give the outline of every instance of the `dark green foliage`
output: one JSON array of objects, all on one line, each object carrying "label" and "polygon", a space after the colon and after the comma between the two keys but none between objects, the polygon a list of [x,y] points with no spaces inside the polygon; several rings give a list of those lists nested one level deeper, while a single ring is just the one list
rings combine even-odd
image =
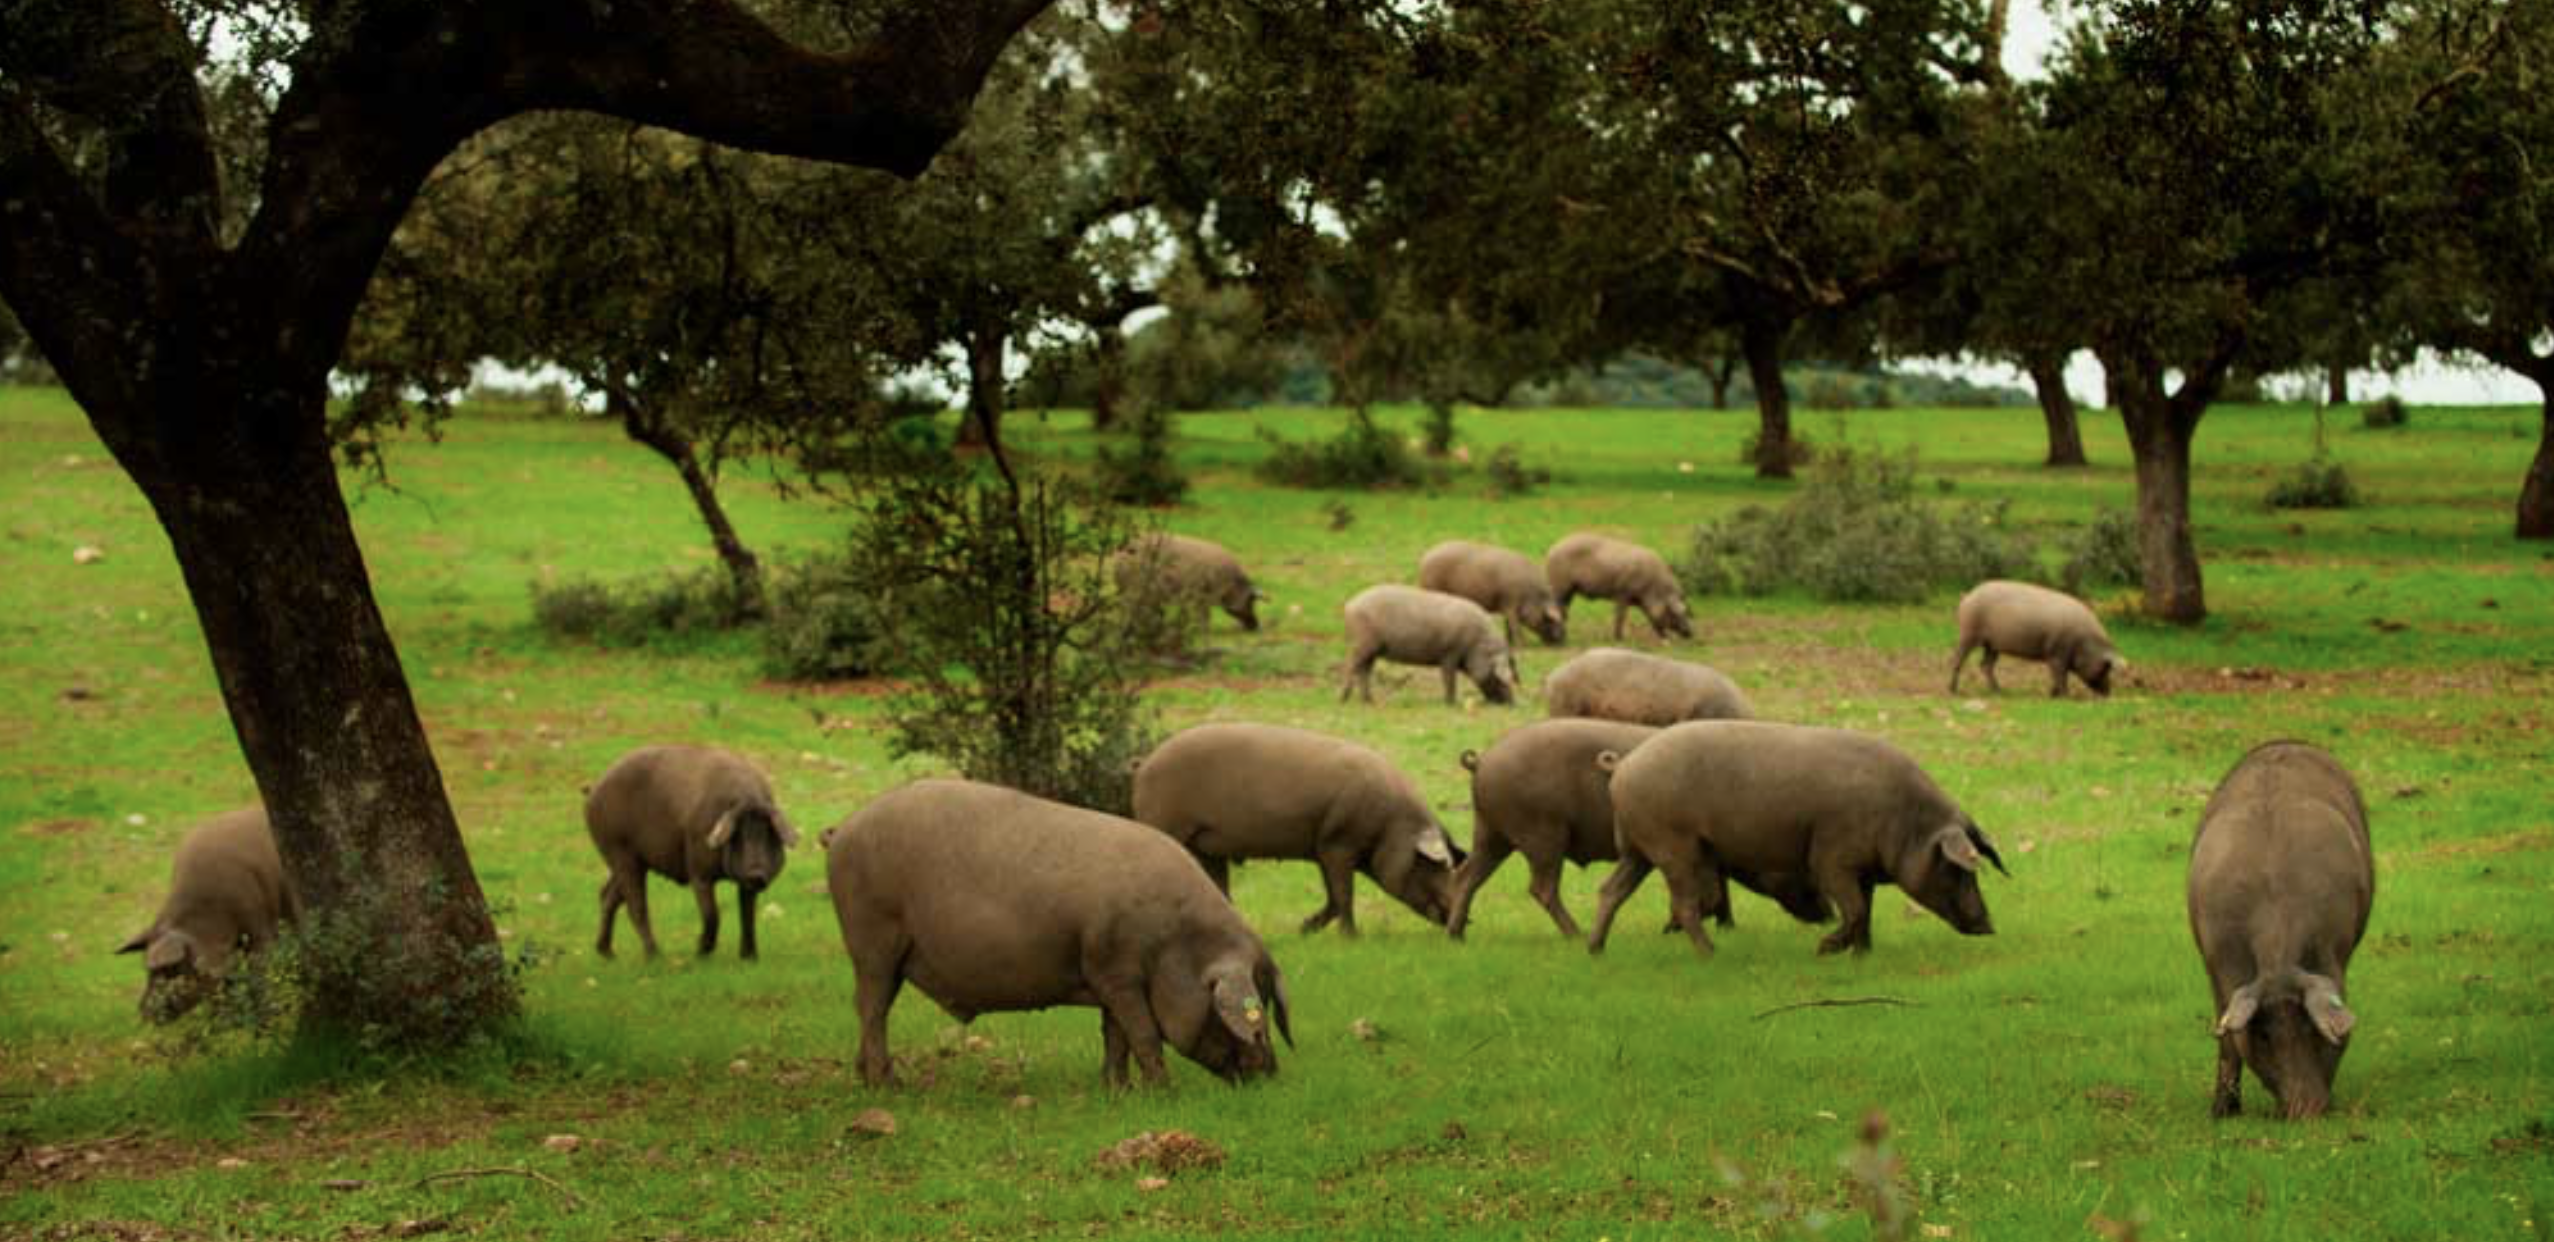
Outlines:
[{"label": "dark green foliage", "polygon": [[1934,504],[1916,496],[1914,451],[1894,458],[1841,445],[1817,456],[1798,494],[1778,508],[1752,506],[1695,530],[1688,557],[1678,564],[1679,576],[1693,593],[1759,595],[1798,590],[1824,600],[1913,602],[1946,588],[1964,587],[1987,578],[2029,576],[2034,566],[2029,542],[2008,528],[2005,504]]},{"label": "dark green foliage", "polygon": [[662,638],[691,637],[735,627],[746,619],[730,578],[721,568],[707,567],[659,578],[636,579],[615,584],[578,576],[555,584],[534,583],[531,589],[534,619],[539,628],[555,635],[619,647],[639,647]]},{"label": "dark green foliage", "polygon": [[1361,411],[1353,413],[1340,434],[1325,440],[1291,441],[1263,429],[1259,434],[1271,449],[1255,471],[1266,482],[1293,487],[1373,490],[1417,486],[1429,481],[1429,472],[1401,441]]},{"label": "dark green foliage", "polygon": [[2409,419],[2408,405],[2399,397],[2390,395],[2363,406],[2361,413],[2363,426],[2369,429],[2395,429],[2407,426]]},{"label": "dark green foliage", "polygon": [[1529,495],[1552,479],[1552,472],[1547,468],[1525,464],[1518,445],[1510,442],[1495,449],[1482,465],[1491,496],[1503,499]]},{"label": "dark green foliage", "polygon": [[896,620],[884,633],[910,686],[891,701],[891,754],[936,756],[973,778],[1120,815],[1131,811],[1131,759],[1149,749],[1154,731],[1133,675],[1136,636],[1111,579],[1107,558],[1133,534],[1119,510],[1071,483],[1031,474],[990,476],[943,468],[900,472],[868,480],[850,541],[849,574],[868,589],[875,608]]},{"label": "dark green foliage", "polygon": [[[1817,457],[1817,449],[1809,439],[1794,430],[1788,440],[1789,464],[1796,470],[1810,465]],[[1736,460],[1738,464],[1753,467],[1758,465],[1762,439],[1762,427],[1750,431],[1741,443]]]},{"label": "dark green foliage", "polygon": [[2130,510],[2104,509],[2066,546],[2067,558],[2061,572],[2061,584],[2068,593],[2083,596],[2091,589],[2139,583],[2142,575],[2138,530],[2135,514]]},{"label": "dark green foliage", "polygon": [[1161,507],[1179,504],[1189,491],[1190,479],[1177,463],[1171,451],[1171,418],[1169,412],[1146,403],[1131,416],[1119,450],[1104,445],[1097,451],[1096,476],[1101,493],[1114,503],[1147,507]]},{"label": "dark green foliage", "polygon": [[856,576],[853,562],[840,556],[819,556],[781,567],[769,580],[769,616],[764,620],[761,663],[767,676],[790,681],[816,681],[866,677],[885,671],[893,657],[885,636],[891,624],[876,597]]},{"label": "dark green foliage", "polygon": [[2320,451],[2277,480],[2264,498],[2272,508],[2322,509],[2344,509],[2359,506],[2364,500],[2340,462]]}]

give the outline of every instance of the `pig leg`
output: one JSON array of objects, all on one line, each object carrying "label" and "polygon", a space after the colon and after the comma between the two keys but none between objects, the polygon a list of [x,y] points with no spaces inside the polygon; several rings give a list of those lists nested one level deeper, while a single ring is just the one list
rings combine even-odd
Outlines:
[{"label": "pig leg", "polygon": [[1654,867],[1645,856],[1626,851],[1600,888],[1599,904],[1588,942],[1591,955],[1602,954],[1612,925],[1621,905],[1637,889]]},{"label": "pig leg", "polygon": [[1102,1006],[1101,1011],[1104,1042],[1103,1078],[1105,1083],[1113,1089],[1126,1087],[1128,1080],[1127,1073],[1130,1045],[1125,1033],[1109,1010]]},{"label": "pig leg", "polygon": [[894,1085],[896,1078],[888,1045],[887,1016],[904,982],[903,961],[909,946],[900,935],[892,943],[853,953],[856,980],[855,1002],[860,1024],[860,1039],[857,1059],[864,1084],[874,1087]]},{"label": "pig leg", "polygon": [[2056,646],[2044,653],[2051,676],[2051,697],[2062,698],[2066,697],[2068,676],[2072,661],[2072,647]]},{"label": "pig leg", "polygon": [[1457,671],[1453,662],[1439,665],[1445,705],[1452,706],[1457,702],[1457,692],[1456,685]]},{"label": "pig leg", "polygon": [[1698,856],[1661,858],[1655,861],[1668,886],[1672,921],[1684,929],[1699,955],[1708,960],[1715,949],[1705,927],[1705,906],[1710,890],[1721,882],[1717,869]]},{"label": "pig leg", "polygon": [[647,900],[646,871],[633,860],[625,865],[616,863],[614,881],[627,907],[628,918],[638,933],[648,959],[660,956]]},{"label": "pig leg", "polygon": [[720,915],[713,881],[705,878],[694,880],[692,888],[701,916],[702,926],[698,950],[700,956],[707,957],[713,953],[718,939]]},{"label": "pig leg", "polygon": [[1560,884],[1563,860],[1555,856],[1540,859],[1528,858],[1531,870],[1529,893],[1546,910],[1559,930],[1565,937],[1576,939],[1583,933],[1561,899]]},{"label": "pig leg", "polygon": [[1623,640],[1628,606],[1626,602],[1618,599],[1614,601],[1612,636],[1615,641],[1619,642]]},{"label": "pig leg", "polygon": [[1094,990],[1104,1013],[1115,1026],[1149,1086],[1167,1085],[1168,1075],[1162,1052],[1162,1035],[1152,1013],[1140,979],[1130,979],[1121,974],[1096,975],[1092,976]]},{"label": "pig leg", "polygon": [[1995,669],[1999,656],[1997,650],[1991,644],[1983,646],[1980,661],[1980,668],[1992,691],[2000,694],[2000,684],[1995,675]]},{"label": "pig leg", "polygon": [[1977,647],[1977,640],[1963,633],[1958,645],[1951,674],[1949,693],[1958,694],[1961,675],[1972,652]]},{"label": "pig leg", "polygon": [[1869,926],[1870,899],[1874,883],[1842,868],[1820,868],[1816,874],[1816,882],[1821,892],[1836,909],[1839,920],[1838,928],[1820,941],[1818,952],[1823,955],[1846,951],[1865,953],[1870,949]]},{"label": "pig leg", "polygon": [[[1447,922],[1447,931],[1452,938],[1462,940],[1468,924],[1469,909],[1475,894],[1515,849],[1503,834],[1476,826],[1475,852],[1457,869]],[[1576,935],[1573,927],[1569,934]]]},{"label": "pig leg", "polygon": [[1353,938],[1358,935],[1353,912],[1355,860],[1351,853],[1338,849],[1323,849],[1316,854],[1316,861],[1322,873],[1326,894],[1325,906],[1304,923],[1301,930],[1308,934],[1319,931],[1336,918],[1343,936]]},{"label": "pig leg", "polygon": [[2222,1118],[2241,1114],[2241,1085],[2242,1063],[2232,1036],[2218,1039],[2218,1055],[2211,1111],[2213,1117]]},{"label": "pig leg", "polygon": [[1340,697],[1341,702],[1347,701],[1353,691],[1361,701],[1371,703],[1371,668],[1380,653],[1379,648],[1362,644],[1352,650],[1347,666],[1346,677]]},{"label": "pig leg", "polygon": [[1229,861],[1222,856],[1194,855],[1209,878],[1221,892],[1229,899],[1230,895],[1229,872]]},{"label": "pig leg", "polygon": [[760,891],[760,887],[748,887],[740,884],[738,888],[741,941],[740,954],[742,960],[753,961],[758,959],[755,916],[756,904]]},{"label": "pig leg", "polygon": [[596,947],[597,956],[609,959],[613,956],[612,942],[615,919],[622,904],[618,874],[608,875],[599,893],[602,916]]}]

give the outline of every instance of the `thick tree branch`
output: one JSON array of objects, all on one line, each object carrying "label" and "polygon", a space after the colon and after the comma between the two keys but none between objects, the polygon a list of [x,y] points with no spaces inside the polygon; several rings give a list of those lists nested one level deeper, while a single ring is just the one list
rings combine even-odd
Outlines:
[{"label": "thick tree branch", "polygon": [[148,321],[148,296],[137,249],[121,235],[45,136],[24,98],[0,85],[0,295],[47,358],[89,409],[131,408],[93,399],[123,397],[136,376],[123,354],[123,335]]},{"label": "thick tree branch", "polygon": [[221,193],[202,96],[196,77],[197,55],[177,17],[156,0],[0,0],[0,69],[26,84],[45,104],[98,126],[105,140],[106,207],[124,226],[207,250],[214,243]]}]

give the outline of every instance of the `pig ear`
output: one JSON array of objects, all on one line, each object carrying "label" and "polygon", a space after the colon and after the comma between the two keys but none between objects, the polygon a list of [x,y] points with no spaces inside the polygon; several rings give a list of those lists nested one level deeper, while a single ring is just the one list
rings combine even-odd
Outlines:
[{"label": "pig ear", "polygon": [[731,835],[742,808],[731,808],[716,820],[706,837],[706,845],[712,849],[722,848]]},{"label": "pig ear", "polygon": [[2009,877],[2010,873],[2006,868],[1991,841],[1982,830],[1973,823],[1964,824],[1966,837],[1978,852],[2000,873]]},{"label": "pig ear", "polygon": [[1270,987],[1275,1021],[1280,1034],[1290,1049],[1294,1048],[1289,1017],[1290,1009],[1288,996],[1282,975],[1272,962],[1269,966]]},{"label": "pig ear", "polygon": [[1216,1014],[1228,1031],[1244,1044],[1259,1044],[1267,1041],[1267,1014],[1257,993],[1247,981],[1223,974],[1211,976],[1210,990]]},{"label": "pig ear", "polygon": [[126,942],[114,951],[118,954],[129,954],[143,951],[150,946],[155,926],[136,933]]},{"label": "pig ear", "polygon": [[160,936],[150,943],[145,959],[146,967],[154,972],[184,967],[193,959],[195,946],[192,938],[180,932],[171,932]]},{"label": "pig ear", "polygon": [[1443,866],[1454,866],[1455,862],[1448,839],[1440,827],[1432,824],[1418,834],[1414,842],[1414,847],[1419,856]]},{"label": "pig ear", "polygon": [[2215,1034],[2220,1037],[2229,1035],[2249,1024],[2256,1012],[2259,1004],[2258,983],[2251,983],[2243,986],[2230,996],[2226,1009],[2216,1023]]},{"label": "pig ear", "polygon": [[2317,975],[2308,975],[2304,992],[2305,1008],[2317,1028],[2328,1041],[2336,1045],[2341,1045],[2355,1025],[2355,1017],[2342,1000],[2337,984],[2328,978]]},{"label": "pig ear", "polygon": [[800,844],[801,836],[787,818],[775,807],[766,808],[769,820],[784,848],[794,848]]},{"label": "pig ear", "polygon": [[1936,847],[1947,861],[1965,871],[1973,873],[1979,870],[1982,859],[1965,826],[1956,825],[1942,829],[1935,834],[1934,841]]}]

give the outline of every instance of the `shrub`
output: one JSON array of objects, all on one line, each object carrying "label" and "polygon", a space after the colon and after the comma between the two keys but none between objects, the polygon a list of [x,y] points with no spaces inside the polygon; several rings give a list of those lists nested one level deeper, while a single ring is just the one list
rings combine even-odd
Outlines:
[{"label": "shrub", "polygon": [[1183,500],[1190,487],[1189,479],[1179,468],[1170,448],[1170,413],[1147,403],[1130,418],[1122,452],[1103,446],[1098,451],[1096,477],[1101,493],[1115,503],[1151,507],[1173,506]]},{"label": "shrub", "polygon": [[1829,601],[1917,601],[1945,587],[1964,587],[1985,578],[2025,576],[2034,568],[2029,543],[2007,528],[2007,504],[1932,504],[1916,496],[1914,451],[1893,459],[1840,446],[1817,457],[1799,493],[1779,508],[1750,506],[1725,519],[1696,528],[1688,556],[1677,567],[1684,584],[1695,593],[1758,595],[1795,589]]},{"label": "shrub", "polygon": [[1270,445],[1271,452],[1255,469],[1259,477],[1274,484],[1303,488],[1342,488],[1367,490],[1416,486],[1428,481],[1428,473],[1401,440],[1380,428],[1364,411],[1357,411],[1338,435],[1325,440],[1291,441],[1262,428],[1260,438]]},{"label": "shrub", "polygon": [[[1787,440],[1789,466],[1796,470],[1809,466],[1816,459],[1816,448],[1807,437],[1794,430]],[[1761,424],[1747,434],[1741,444],[1737,460],[1739,465],[1751,467],[1757,465],[1762,446],[1762,429]]]},{"label": "shrub", "polygon": [[1531,494],[1541,486],[1551,481],[1552,475],[1549,469],[1524,464],[1519,447],[1513,443],[1502,445],[1495,449],[1484,463],[1483,469],[1490,493],[1495,498],[1521,497]]},{"label": "shrub", "polygon": [[2363,426],[2369,429],[2393,429],[2408,426],[2409,408],[2398,396],[2388,395],[2363,407],[2361,411]]},{"label": "shrub", "polygon": [[2102,587],[2140,583],[2143,574],[2137,518],[2132,511],[2112,509],[2100,511],[2066,548],[2067,558],[2060,574],[2066,592],[2080,596]]},{"label": "shrub", "polygon": [[896,618],[883,632],[909,685],[890,702],[892,755],[936,755],[970,777],[1117,814],[1131,813],[1131,759],[1149,749],[1154,733],[1133,672],[1135,631],[1115,590],[1107,558],[1133,534],[1120,511],[1087,490],[1036,475],[990,477],[945,466],[869,479],[849,546],[850,578],[868,590],[876,615]]},{"label": "shrub", "polygon": [[889,622],[874,593],[860,582],[851,559],[836,555],[815,557],[784,566],[771,578],[769,607],[762,634],[762,666],[767,676],[787,681],[812,681],[864,677],[886,671],[893,653],[885,637]]},{"label": "shrub", "polygon": [[749,618],[725,569],[713,566],[663,577],[612,584],[582,577],[553,584],[534,583],[531,589],[535,625],[550,634],[618,647],[639,647],[662,639],[691,637],[734,628]]},{"label": "shrub", "polygon": [[2341,509],[2358,506],[2364,500],[2339,461],[2319,452],[2274,483],[2264,498],[2272,508]]}]

